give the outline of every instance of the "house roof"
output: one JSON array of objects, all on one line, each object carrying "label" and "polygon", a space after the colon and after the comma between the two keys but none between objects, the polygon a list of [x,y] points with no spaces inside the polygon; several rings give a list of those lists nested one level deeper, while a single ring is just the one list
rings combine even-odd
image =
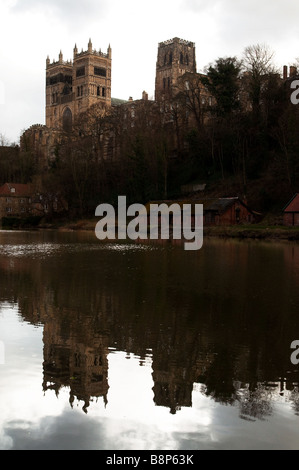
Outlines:
[{"label": "house roof", "polygon": [[9,196],[24,197],[28,197],[32,195],[33,191],[32,192],[32,187],[30,184],[10,183],[4,183],[0,188],[0,196]]},{"label": "house roof", "polygon": [[218,198],[204,199],[201,201],[196,200],[197,203],[202,203],[205,211],[211,211],[221,213],[225,212],[228,208],[229,208],[236,202],[241,202],[238,197],[233,197],[229,198]]},{"label": "house roof", "polygon": [[173,200],[151,201],[150,203],[146,204],[146,208],[149,209],[149,204],[160,204],[164,203],[169,206],[172,204],[178,204],[182,207],[183,204],[191,204],[192,208],[196,204],[202,204],[204,212],[209,211],[218,212],[216,213],[222,214],[237,202],[241,204],[246,207],[249,212],[254,213],[239,197],[232,197],[228,198],[203,198],[188,200]]},{"label": "house roof", "polygon": [[299,212],[299,193],[296,193],[283,209],[285,213],[286,212]]}]

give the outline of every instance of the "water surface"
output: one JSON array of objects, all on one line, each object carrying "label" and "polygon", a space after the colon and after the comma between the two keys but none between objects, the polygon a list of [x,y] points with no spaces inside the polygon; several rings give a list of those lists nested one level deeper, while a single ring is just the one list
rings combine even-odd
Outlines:
[{"label": "water surface", "polygon": [[93,232],[0,232],[0,449],[105,449],[114,450],[262,449],[297,449],[299,440],[299,421],[298,366],[291,363],[291,342],[299,338],[299,244],[286,243],[205,239],[203,248],[196,252],[185,251],[182,246],[99,242]]}]

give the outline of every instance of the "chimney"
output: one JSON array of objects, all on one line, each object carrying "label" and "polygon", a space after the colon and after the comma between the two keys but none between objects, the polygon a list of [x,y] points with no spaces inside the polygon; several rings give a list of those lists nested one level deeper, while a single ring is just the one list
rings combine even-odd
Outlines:
[{"label": "chimney", "polygon": [[148,92],[147,94],[144,90],[142,93],[142,100],[146,100],[147,102],[148,98]]},{"label": "chimney", "polygon": [[283,67],[283,79],[286,80],[287,78],[288,72],[288,68],[285,64]]},{"label": "chimney", "polygon": [[290,77],[292,77],[296,76],[297,72],[297,68],[294,66],[290,66]]}]

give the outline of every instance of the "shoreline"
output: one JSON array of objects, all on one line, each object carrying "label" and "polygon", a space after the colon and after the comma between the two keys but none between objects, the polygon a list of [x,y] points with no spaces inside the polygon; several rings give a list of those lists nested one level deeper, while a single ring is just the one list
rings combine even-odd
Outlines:
[{"label": "shoreline", "polygon": [[[211,238],[234,239],[273,240],[299,241],[299,226],[286,226],[278,224],[271,224],[269,219],[268,224],[264,222],[249,224],[232,225],[204,226],[203,229],[203,236]],[[98,218],[91,218],[93,219],[65,220],[55,220],[51,222],[42,221],[36,225],[27,224],[23,225],[6,227],[7,226],[0,227],[0,230],[35,230],[33,231],[52,230],[62,232],[67,232],[86,231],[90,232],[95,230]]]},{"label": "shoreline", "polygon": [[[226,238],[266,240],[264,239],[280,240],[299,241],[299,227],[290,227],[281,225],[267,226],[261,223],[262,224],[238,225],[208,226],[203,228],[203,235],[207,237]],[[61,224],[57,223],[49,224],[41,224],[36,228],[39,230],[50,229],[48,230],[69,231],[94,231],[98,220],[82,220],[70,222],[66,222]]]}]

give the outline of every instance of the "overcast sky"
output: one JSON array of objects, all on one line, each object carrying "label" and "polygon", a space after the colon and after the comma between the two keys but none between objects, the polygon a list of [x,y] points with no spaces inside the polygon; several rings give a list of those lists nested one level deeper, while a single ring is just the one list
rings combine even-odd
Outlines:
[{"label": "overcast sky", "polygon": [[299,55],[299,0],[293,0],[115,0],[27,0],[0,0],[0,17],[1,21],[0,36],[0,133],[10,141],[18,143],[21,132],[36,123],[45,124],[45,69],[47,54],[51,60],[57,60],[61,48],[64,60],[73,59],[73,49],[76,42],[79,51],[87,49],[88,39],[92,40],[93,48],[106,52],[109,42],[112,49],[112,97],[126,99],[130,96],[138,100],[145,89],[151,99],[154,95],[155,69],[158,43],[177,36],[196,43],[197,71],[202,71],[204,67],[220,57],[233,56],[242,57],[244,47],[255,44],[266,44],[275,54],[275,63],[279,67],[293,63]]}]

